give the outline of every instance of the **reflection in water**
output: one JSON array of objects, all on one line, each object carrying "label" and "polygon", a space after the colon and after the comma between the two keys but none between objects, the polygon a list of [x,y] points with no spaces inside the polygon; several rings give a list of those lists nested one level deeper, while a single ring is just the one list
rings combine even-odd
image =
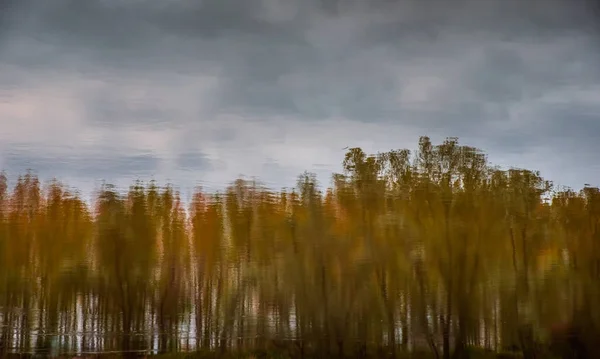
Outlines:
[{"label": "reflection in water", "polygon": [[[490,166],[483,154],[450,138],[436,147],[423,137],[415,154],[403,150],[369,156],[357,148],[349,149],[343,161],[345,173],[333,177],[333,186],[322,193],[310,173],[300,176],[296,190],[273,192],[255,182],[237,180],[223,193],[208,194],[198,190],[189,204],[183,204],[176,189],[137,182],[124,194],[111,185],[104,186],[91,207],[56,181],[42,186],[34,175],[26,174],[9,190],[5,176],[0,179],[0,352],[62,354],[109,352],[156,353],[205,349],[226,351],[247,349],[280,350],[299,356],[316,351],[326,356],[342,354],[380,357],[417,349],[458,357],[473,348],[495,352],[518,349],[528,356],[548,350],[563,350],[565,333],[591,333],[600,316],[594,305],[599,299],[600,257],[600,193],[597,188],[550,193],[550,185],[536,173],[525,170],[501,171]],[[594,341],[581,334],[576,338],[589,352]]]}]

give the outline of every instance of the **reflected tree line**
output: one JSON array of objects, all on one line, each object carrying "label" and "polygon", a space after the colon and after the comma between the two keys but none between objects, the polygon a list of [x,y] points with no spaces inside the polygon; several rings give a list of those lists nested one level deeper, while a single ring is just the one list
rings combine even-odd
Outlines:
[{"label": "reflected tree line", "polygon": [[423,136],[416,151],[400,150],[368,155],[358,148],[349,149],[343,161],[344,174],[334,174],[331,188],[320,190],[313,174],[301,174],[295,189],[274,192],[255,182],[236,180],[222,193],[205,193],[199,188],[187,206],[173,187],[137,182],[125,194],[106,184],[97,194],[91,207],[76,192],[55,181],[44,185],[30,172],[9,187],[5,175],[0,176],[0,356],[12,352],[28,353],[145,352],[263,350],[282,349],[299,358],[318,351],[326,357],[342,355],[392,357],[423,350],[438,358],[465,358],[476,348],[490,352],[519,351],[525,358],[544,357],[543,353],[579,350],[594,353],[600,301],[600,191],[587,185],[579,192],[555,189],[536,172],[518,169],[502,170],[489,164],[484,153],[450,138],[436,146]]}]

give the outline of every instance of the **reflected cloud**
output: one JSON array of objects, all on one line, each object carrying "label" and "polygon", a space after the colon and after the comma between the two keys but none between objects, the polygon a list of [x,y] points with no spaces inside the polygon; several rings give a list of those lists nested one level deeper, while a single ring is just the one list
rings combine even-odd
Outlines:
[{"label": "reflected cloud", "polygon": [[[587,154],[599,151],[593,116],[598,110],[600,74],[596,65],[600,60],[593,11],[582,1],[545,1],[535,6],[513,2],[458,0],[454,2],[384,1],[286,1],[268,0],[146,1],[107,0],[92,2],[49,0],[42,3],[34,1],[5,1],[0,34],[0,160],[9,172],[23,168],[9,158],[17,146],[29,147],[31,158],[71,158],[75,152],[82,160],[103,158],[117,163],[105,177],[129,175],[116,157],[147,153],[162,159],[160,171],[174,171],[168,176],[177,176],[178,167],[199,180],[227,181],[241,173],[282,186],[294,185],[296,175],[305,170],[321,172],[325,183],[330,172],[338,170],[338,147],[361,146],[374,152],[414,146],[415,138],[424,134],[436,139],[454,135],[487,151],[495,163],[511,162],[519,152],[516,165],[543,170],[557,181],[577,187],[598,177]],[[201,154],[215,165],[191,154]]]}]

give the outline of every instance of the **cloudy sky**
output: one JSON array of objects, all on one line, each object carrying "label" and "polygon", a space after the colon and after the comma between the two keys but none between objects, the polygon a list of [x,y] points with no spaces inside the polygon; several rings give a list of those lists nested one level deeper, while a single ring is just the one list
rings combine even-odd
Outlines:
[{"label": "cloudy sky", "polygon": [[429,135],[435,141],[457,135],[462,143],[483,148],[495,165],[533,168],[557,183],[578,188],[585,183],[600,185],[600,140],[600,36],[597,6],[590,0],[450,0],[0,0],[0,167],[15,175],[32,167],[42,178],[57,177],[85,191],[94,188],[100,178],[125,187],[135,178],[172,181],[185,189],[201,183],[205,188],[219,188],[240,175],[257,176],[271,187],[293,186],[297,175],[309,169],[327,186],[331,172],[339,170],[345,146],[359,146],[369,152],[416,147],[419,135]]}]

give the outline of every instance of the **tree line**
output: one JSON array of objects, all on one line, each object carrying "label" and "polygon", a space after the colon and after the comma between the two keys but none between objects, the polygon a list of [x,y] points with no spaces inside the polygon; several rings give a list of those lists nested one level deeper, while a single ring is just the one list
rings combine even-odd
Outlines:
[{"label": "tree line", "polygon": [[126,353],[148,352],[262,350],[281,348],[297,358],[321,352],[325,357],[348,355],[390,357],[425,351],[437,358],[463,358],[475,349],[493,352],[516,351],[531,359],[552,351],[575,350],[594,352],[600,300],[600,190],[587,186],[580,191],[555,188],[536,171],[494,168],[481,151],[450,138],[434,146],[428,137],[421,137],[416,151],[398,150],[370,155],[357,148],[348,149],[343,161],[343,173],[333,175],[331,188],[321,189],[312,173],[301,174],[295,188],[273,191],[255,181],[237,180],[222,192],[207,193],[198,188],[187,205],[173,186],[136,182],[125,192],[106,184],[96,193],[93,205],[88,205],[76,192],[55,180],[43,185],[33,173],[23,174],[10,189],[6,176],[0,175],[0,356],[11,352],[52,354],[120,351]]}]

